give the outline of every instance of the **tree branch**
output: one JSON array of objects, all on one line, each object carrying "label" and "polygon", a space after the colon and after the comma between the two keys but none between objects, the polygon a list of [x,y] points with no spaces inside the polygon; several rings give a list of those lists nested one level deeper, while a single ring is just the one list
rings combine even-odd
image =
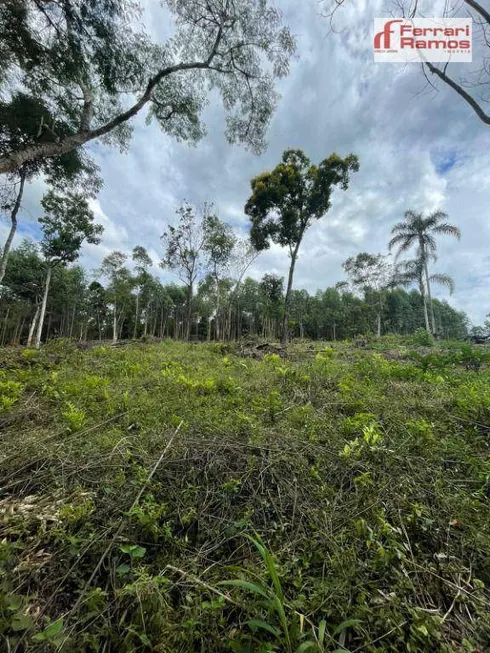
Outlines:
[{"label": "tree branch", "polygon": [[207,60],[203,62],[179,63],[161,70],[154,77],[150,79],[144,92],[141,96],[131,107],[103,125],[95,129],[83,129],[84,125],[91,116],[91,107],[84,93],[84,115],[82,116],[81,127],[79,131],[57,142],[45,143],[29,146],[11,154],[0,157],[0,174],[12,172],[20,168],[24,164],[42,157],[60,156],[88,142],[106,134],[138,114],[142,109],[152,98],[152,94],[157,85],[166,77],[176,72],[191,70],[215,70],[219,72],[225,72],[219,68],[211,66]]},{"label": "tree branch", "polygon": [[490,12],[479,4],[476,0],[464,0],[465,3],[474,10],[482,16],[483,18],[488,24],[490,27]]},{"label": "tree branch", "polygon": [[[490,115],[486,113],[474,98],[459,84],[452,79],[443,71],[439,69],[429,62],[425,62],[426,67],[427,66],[431,73],[437,76],[446,84],[456,91],[456,93],[466,101],[485,125],[490,125]],[[464,0],[467,1],[474,1],[472,0]]]},{"label": "tree branch", "polygon": [[89,131],[93,115],[93,95],[91,89],[81,81],[78,83],[83,94],[84,102],[82,113],[82,117],[80,123],[80,131]]}]

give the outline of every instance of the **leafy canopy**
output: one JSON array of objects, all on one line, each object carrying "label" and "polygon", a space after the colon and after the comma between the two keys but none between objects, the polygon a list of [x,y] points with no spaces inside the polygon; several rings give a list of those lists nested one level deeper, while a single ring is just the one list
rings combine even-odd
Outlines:
[{"label": "leafy canopy", "polygon": [[344,191],[348,187],[350,171],[358,171],[358,158],[352,154],[343,159],[334,153],[317,165],[312,164],[307,156],[300,150],[289,149],[284,152],[281,161],[274,170],[260,174],[251,181],[252,193],[245,207],[245,211],[251,220],[251,242],[259,250],[269,249],[271,242],[290,247],[291,252],[301,241],[304,233],[314,219],[320,219],[331,207],[331,196],[334,186],[340,186]]},{"label": "leafy canopy", "polygon": [[426,216],[422,213],[419,213],[412,210],[405,211],[405,220],[398,223],[393,227],[392,232],[393,236],[389,243],[389,249],[397,249],[397,257],[410,250],[413,246],[417,246],[417,257],[423,263],[428,261],[429,259],[436,260],[437,245],[435,236],[440,235],[450,235],[460,240],[461,234],[459,228],[447,222],[448,218],[447,214],[442,211],[436,211],[431,213]]},{"label": "leafy canopy", "polygon": [[[162,22],[173,19],[173,34],[165,41],[154,41],[144,29],[144,10],[133,0],[42,0],[5,0],[0,5],[0,77],[6,89],[3,100],[7,105],[21,96],[32,103],[34,138],[28,142],[16,143],[3,138],[0,127],[0,173],[11,172],[30,162],[67,153],[97,137],[126,148],[131,132],[128,121],[146,107],[148,120],[156,120],[164,132],[181,140],[196,141],[206,132],[200,117],[212,90],[218,91],[226,114],[226,134],[230,142],[242,143],[256,152],[263,148],[265,131],[276,103],[275,80],[287,74],[289,59],[295,48],[294,38],[283,24],[281,12],[265,0],[163,0],[159,9],[155,0],[148,7],[161,12]],[[40,107],[45,118],[37,119]]]},{"label": "leafy canopy", "polygon": [[94,215],[89,206],[87,199],[77,193],[69,193],[63,196],[57,194],[52,191],[48,191],[41,201],[45,214],[38,220],[43,230],[43,237],[41,243],[41,251],[50,265],[64,264],[75,261],[79,257],[81,245],[85,241],[94,244],[98,244],[103,230],[102,226],[94,223]]}]

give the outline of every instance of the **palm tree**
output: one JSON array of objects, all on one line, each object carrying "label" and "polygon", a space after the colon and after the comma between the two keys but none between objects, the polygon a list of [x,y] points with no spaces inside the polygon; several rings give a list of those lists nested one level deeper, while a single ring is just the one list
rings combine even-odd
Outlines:
[{"label": "palm tree", "polygon": [[[418,275],[416,278],[419,283],[424,305],[424,312],[426,328],[430,332],[427,310],[427,301],[429,306],[431,318],[432,332],[436,331],[430,283],[431,279],[428,270],[428,261],[437,259],[437,246],[435,236],[440,234],[453,236],[459,239],[461,235],[459,228],[447,222],[448,216],[442,211],[436,211],[424,217],[422,213],[409,210],[405,212],[405,220],[396,224],[392,230],[393,237],[389,243],[389,249],[397,248],[397,258],[404,252],[409,251],[413,246],[417,246]],[[444,279],[447,275],[434,275]],[[436,277],[431,280],[436,281]]]},{"label": "palm tree", "polygon": [[[392,286],[406,286],[414,282],[418,283],[419,289],[423,302],[424,317],[426,330],[430,332],[429,319],[426,300],[427,293],[424,279],[425,267],[423,262],[419,258],[400,262],[395,268],[392,282]],[[435,283],[446,286],[449,290],[450,294],[454,293],[455,285],[454,280],[447,274],[434,273],[427,278],[430,283]],[[433,307],[431,301],[431,313],[433,328],[433,332],[435,332],[434,326],[435,322]]]}]

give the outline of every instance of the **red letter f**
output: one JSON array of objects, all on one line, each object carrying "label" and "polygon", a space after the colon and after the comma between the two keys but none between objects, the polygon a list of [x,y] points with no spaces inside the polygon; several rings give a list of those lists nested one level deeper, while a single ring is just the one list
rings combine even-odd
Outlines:
[{"label": "red letter f", "polygon": [[[374,42],[374,50],[385,49],[390,49],[391,45],[391,35],[395,31],[390,29],[393,24],[403,22],[402,19],[397,19],[391,20],[385,23],[383,31],[375,35]],[[381,47],[381,40],[383,37],[383,44]]]}]

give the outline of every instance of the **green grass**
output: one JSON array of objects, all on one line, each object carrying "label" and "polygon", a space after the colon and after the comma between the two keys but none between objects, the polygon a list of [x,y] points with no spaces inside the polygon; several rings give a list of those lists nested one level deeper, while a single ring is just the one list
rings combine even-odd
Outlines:
[{"label": "green grass", "polygon": [[456,344],[429,349],[388,338],[366,348],[320,343],[291,346],[285,360],[274,354],[259,360],[239,357],[233,345],[168,343],[78,349],[71,343],[55,343],[40,350],[0,350],[0,649],[11,651],[127,652],[324,651],[484,651],[490,648],[490,422],[490,374],[487,357]]}]

